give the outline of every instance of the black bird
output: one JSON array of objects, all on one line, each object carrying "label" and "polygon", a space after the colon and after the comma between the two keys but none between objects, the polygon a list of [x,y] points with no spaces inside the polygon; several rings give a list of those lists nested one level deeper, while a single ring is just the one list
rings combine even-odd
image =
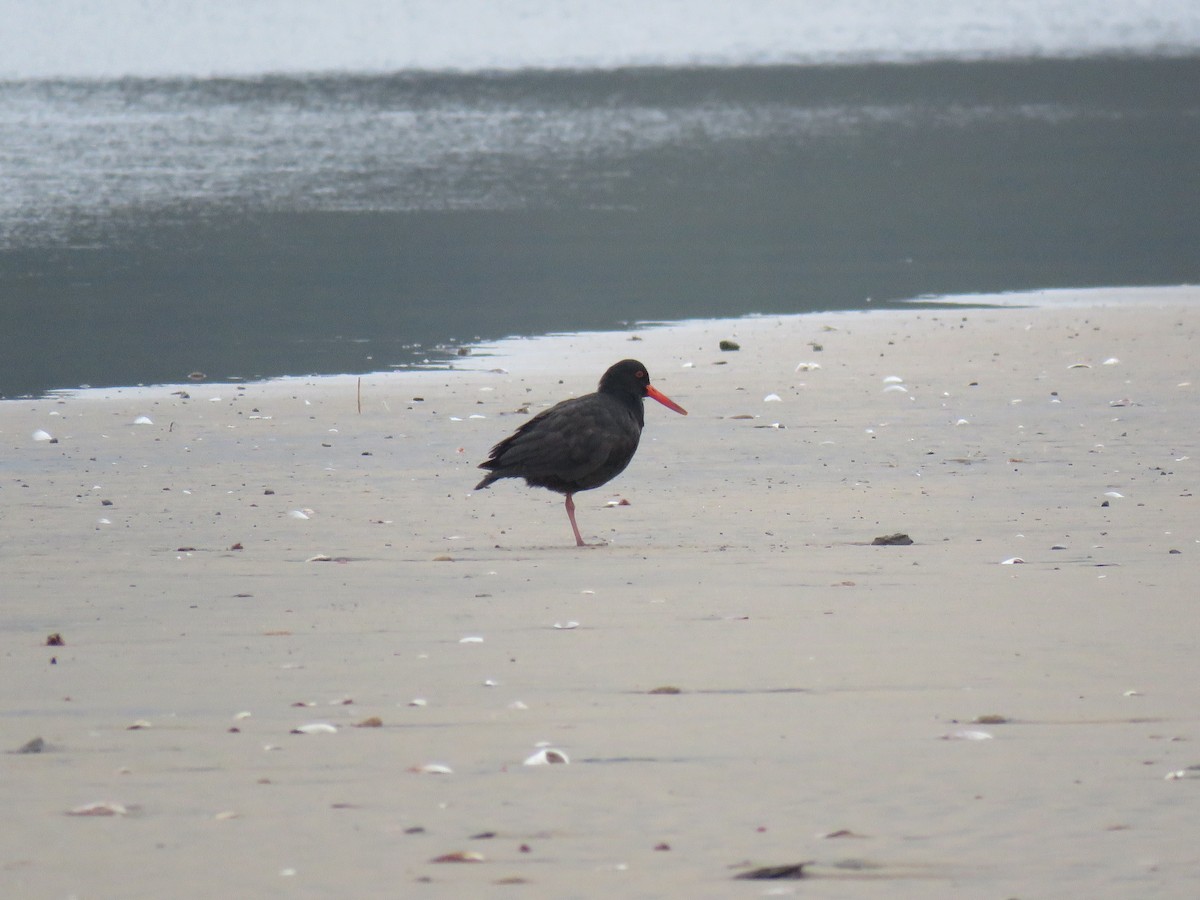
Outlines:
[{"label": "black bird", "polygon": [[573,493],[600,487],[625,470],[637,449],[644,422],[643,398],[648,396],[684,416],[688,412],[652,386],[644,364],[628,358],[610,367],[603,375],[596,392],[561,402],[528,420],[510,436],[496,444],[479,468],[491,470],[474,488],[480,490],[503,478],[524,478],[528,485],[547,488],[565,495],[565,506],[578,547],[585,545],[575,521]]}]

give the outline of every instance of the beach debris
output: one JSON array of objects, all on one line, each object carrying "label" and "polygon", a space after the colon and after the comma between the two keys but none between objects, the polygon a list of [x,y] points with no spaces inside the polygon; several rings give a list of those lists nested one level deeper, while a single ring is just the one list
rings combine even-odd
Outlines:
[{"label": "beach debris", "polygon": [[148,416],[142,415],[136,418],[133,423],[135,425],[152,425],[153,422]]},{"label": "beach debris", "polygon": [[377,716],[372,716],[365,719],[360,722],[356,723],[354,727],[363,728],[377,728],[382,727],[383,723],[381,718]]},{"label": "beach debris", "polygon": [[906,533],[897,532],[891,534],[879,536],[873,539],[872,546],[906,546],[914,543],[913,539]]},{"label": "beach debris", "polygon": [[1120,360],[1115,357],[1111,357],[1103,361],[1102,365],[1108,366],[1112,366],[1120,364]]},{"label": "beach debris", "polygon": [[11,752],[15,754],[35,754],[44,752],[46,749],[46,743],[42,737],[36,736],[25,743],[16,750]]},{"label": "beach debris", "polygon": [[682,689],[676,686],[665,685],[651,689],[646,693],[654,695],[675,695],[683,693]]},{"label": "beach debris", "polygon": [[75,807],[66,812],[67,816],[92,817],[126,816],[130,814],[131,808],[119,803],[110,801],[99,801]]},{"label": "beach debris", "polygon": [[883,390],[883,392],[908,393],[908,389],[902,384],[888,384]]},{"label": "beach debris", "polygon": [[812,864],[808,861],[799,863],[761,867],[752,869],[734,876],[735,880],[790,880],[804,878],[803,868]]},{"label": "beach debris", "polygon": [[205,372],[197,371],[191,371],[187,376],[188,379],[192,381],[200,381],[204,380],[208,377]]},{"label": "beach debris", "polygon": [[554,764],[569,764],[569,759],[566,753],[559,749],[547,746],[543,746],[536,752],[524,760],[523,765],[530,766]]},{"label": "beach debris", "polygon": [[612,498],[605,503],[606,507],[627,506],[631,505],[627,499],[623,498]]},{"label": "beach debris", "polygon": [[450,853],[444,854],[434,857],[429,861],[433,863],[477,863],[485,861],[485,856],[479,852],[473,851],[458,851]]},{"label": "beach debris", "polygon": [[481,636],[471,635],[462,637],[459,641],[460,644],[470,644],[483,643],[485,639]]},{"label": "beach debris", "polygon": [[954,423],[956,427],[966,426],[970,424],[969,420],[964,418],[960,418]]},{"label": "beach debris", "polygon": [[439,562],[453,562],[454,558],[449,555],[444,554],[433,557],[432,561]]},{"label": "beach debris", "polygon": [[722,351],[740,351],[740,344],[732,340],[723,339],[719,341],[719,349]]},{"label": "beach debris", "polygon": [[417,766],[410,767],[408,771],[419,774],[440,775],[446,775],[453,774],[453,770],[447,765],[439,763],[428,763]]},{"label": "beach debris", "polygon": [[554,624],[553,628],[560,630],[572,630],[578,628],[580,624],[579,621],[571,620],[566,622],[558,622]]},{"label": "beach debris", "polygon": [[776,393],[770,393],[764,397],[763,402],[781,402],[782,398]]},{"label": "beach debris", "polygon": [[[795,368],[794,372],[804,372],[817,370],[822,368],[821,364],[813,361],[801,361]],[[815,346],[814,349],[818,349]]]},{"label": "beach debris", "polygon": [[1124,498],[1124,495],[1119,492],[1115,491],[1109,491],[1105,492],[1104,496],[1108,498],[1117,499]]},{"label": "beach debris", "polygon": [[288,516],[291,518],[299,520],[308,520],[314,512],[312,509],[306,509],[297,509],[289,511]]},{"label": "beach debris", "polygon": [[830,839],[851,838],[862,839],[867,838],[867,835],[857,833],[849,829],[839,829],[816,836],[820,839]]},{"label": "beach debris", "polygon": [[1068,366],[1068,369],[1090,369],[1092,365],[1085,363],[1073,363]]},{"label": "beach debris", "polygon": [[1001,565],[1008,565],[1023,564],[1027,561],[1020,557],[1011,557],[1000,562]]},{"label": "beach debris", "polygon": [[64,646],[65,642],[60,633],[55,632],[48,635],[45,641],[45,646]]},{"label": "beach debris", "polygon": [[332,734],[337,733],[338,729],[332,724],[324,722],[316,722],[300,726],[291,730],[292,734],[312,735],[313,734]]},{"label": "beach debris", "polygon": [[981,724],[992,725],[1009,723],[1011,720],[1002,715],[996,714],[985,714],[975,717],[972,721],[973,724]]},{"label": "beach debris", "polygon": [[1191,765],[1183,769],[1172,771],[1165,776],[1165,780],[1178,780],[1186,778],[1200,778],[1200,764],[1196,765]]},{"label": "beach debris", "polygon": [[152,728],[152,723],[147,720],[140,719],[125,728],[130,731],[137,730],[146,730]]},{"label": "beach debris", "polygon": [[38,429],[32,433],[32,439],[36,442],[41,442],[56,443],[59,441],[48,432],[42,429]]},{"label": "beach debris", "polygon": [[995,737],[988,732],[974,729],[958,729],[939,736],[941,740],[954,741],[982,741],[991,740]]},{"label": "beach debris", "polygon": [[410,707],[423,708],[428,705],[428,701],[424,698],[418,698],[420,697],[409,700],[407,704]]}]

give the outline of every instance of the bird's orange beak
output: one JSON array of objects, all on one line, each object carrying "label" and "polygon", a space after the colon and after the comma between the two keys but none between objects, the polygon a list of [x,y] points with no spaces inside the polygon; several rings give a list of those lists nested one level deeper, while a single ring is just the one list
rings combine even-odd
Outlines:
[{"label": "bird's orange beak", "polygon": [[646,385],[646,395],[662,404],[672,410],[683,415],[687,415],[687,411],[651,385]]}]

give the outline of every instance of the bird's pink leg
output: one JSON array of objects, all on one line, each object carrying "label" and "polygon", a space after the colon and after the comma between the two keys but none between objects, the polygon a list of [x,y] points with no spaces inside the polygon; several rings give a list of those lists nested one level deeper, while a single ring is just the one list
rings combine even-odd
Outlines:
[{"label": "bird's pink leg", "polygon": [[570,492],[565,495],[565,506],[578,547],[586,546],[581,536],[575,520],[575,506],[573,500],[573,496]]}]

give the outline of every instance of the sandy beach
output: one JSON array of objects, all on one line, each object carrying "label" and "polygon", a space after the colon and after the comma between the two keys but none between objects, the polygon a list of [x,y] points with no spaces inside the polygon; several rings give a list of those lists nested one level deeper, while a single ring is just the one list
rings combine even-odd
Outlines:
[{"label": "sandy beach", "polygon": [[[0,542],[4,678],[0,680],[0,895],[13,898],[450,897],[1190,898],[1200,895],[1200,676],[1196,662],[1200,519],[1196,490],[1200,288],[1074,291],[988,299],[1000,304],[699,322],[478,346],[452,371],[106,390],[0,403]],[[486,451],[539,408],[592,389],[608,364],[632,355],[646,363],[656,386],[690,411],[686,419],[649,402],[639,455],[614,483],[575,497],[586,548],[575,548],[560,496],[509,480],[473,493]],[[758,868],[802,864],[803,879],[734,880]],[[546,745],[570,759],[566,765],[524,765]],[[875,546],[874,538],[899,532],[912,544]]]}]

